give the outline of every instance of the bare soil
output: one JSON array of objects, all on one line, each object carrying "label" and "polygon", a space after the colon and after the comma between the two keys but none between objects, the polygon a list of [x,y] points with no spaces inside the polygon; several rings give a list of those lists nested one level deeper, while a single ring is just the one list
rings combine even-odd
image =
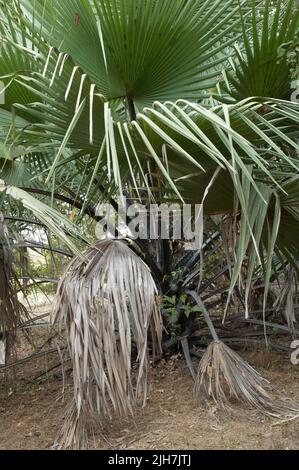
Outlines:
[{"label": "bare soil", "polygon": [[[147,406],[138,412],[135,424],[128,420],[124,420],[112,423],[109,428],[109,444],[96,436],[91,443],[91,447],[99,449],[111,448],[116,449],[265,449],[299,449],[299,419],[283,424],[274,419],[263,416],[241,404],[233,404],[229,412],[221,411],[212,406],[208,409],[202,406],[194,396],[192,379],[181,356],[177,355],[161,362],[150,372],[150,391]],[[62,394],[63,381],[60,366],[39,378],[35,378],[41,373],[59,363],[59,356],[53,352],[16,367],[14,380],[5,385],[2,371],[0,375],[0,420],[1,424],[0,449],[50,449],[61,424],[61,419],[72,390],[71,371],[67,372],[64,385],[66,393]],[[278,356],[265,352],[245,353],[240,354],[260,371],[264,377],[272,382],[275,396],[286,403],[299,403],[299,366],[293,366],[288,357]],[[36,329],[34,333],[36,341],[40,346],[44,341],[46,332]],[[27,356],[30,351],[20,339],[18,356]],[[50,340],[49,347],[54,347]],[[70,367],[68,362],[64,368]]]}]

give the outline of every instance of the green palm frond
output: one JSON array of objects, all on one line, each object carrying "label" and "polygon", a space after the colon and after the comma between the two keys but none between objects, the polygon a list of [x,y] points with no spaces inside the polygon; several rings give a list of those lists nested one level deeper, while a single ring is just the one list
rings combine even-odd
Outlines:
[{"label": "green palm frond", "polygon": [[[56,0],[37,2],[29,0],[22,0],[21,5],[34,17],[35,27],[40,30],[50,44],[69,54],[77,65],[88,74],[91,81],[97,84],[102,94],[109,100],[117,98],[132,99],[138,110],[156,100],[196,99],[207,94],[207,89],[215,85],[217,76],[228,56],[227,47],[235,41],[232,31],[239,28],[239,2],[235,0],[228,0],[225,5],[218,0],[211,2],[166,0],[162,2],[153,2],[134,0],[127,2],[101,0],[91,1],[66,0],[62,3]],[[241,1],[246,16],[248,9],[246,2]]]},{"label": "green palm frond", "polygon": [[34,213],[35,217],[44,224],[47,228],[61,239],[69,248],[72,252],[80,256],[80,250],[73,242],[71,237],[74,237],[88,244],[88,240],[82,236],[78,227],[77,227],[69,220],[55,209],[35,198],[26,192],[16,187],[7,184],[2,180],[0,178],[0,193],[3,193],[17,201],[23,205],[23,207]]},{"label": "green palm frond", "polygon": [[[238,101],[247,97],[260,96],[285,99],[289,99],[291,94],[291,82],[290,71],[284,56],[279,53],[280,47],[292,39],[299,27],[299,12],[295,0],[286,1],[278,0],[274,9],[269,1],[264,2],[264,8],[262,13],[252,1],[252,12],[247,18],[241,17],[243,33],[242,40],[235,45],[235,54],[233,60],[234,70],[228,71],[223,75],[221,87],[233,101]],[[225,99],[220,93],[219,99]]]},{"label": "green palm frond", "polygon": [[[20,103],[27,103],[33,101],[35,97],[33,93],[18,84],[14,81],[14,77],[19,73],[31,70],[41,70],[40,51],[35,50],[33,45],[35,35],[33,31],[29,32],[24,22],[25,20],[19,6],[18,2],[12,2],[4,1],[1,6],[0,15],[0,76],[6,88],[5,93],[5,103],[1,107],[10,111],[12,106],[15,102]],[[42,41],[38,45],[42,46]],[[44,43],[43,47],[46,47]]]},{"label": "green palm frond", "polygon": [[[60,172],[70,170],[70,178],[84,168],[84,176],[78,189],[85,187],[87,201],[91,201],[99,185],[103,183],[111,191],[123,191],[123,182],[130,177],[137,191],[148,184],[145,177],[147,162],[153,159],[163,182],[162,187],[163,197],[188,201],[200,202],[211,175],[219,167],[231,178],[229,196],[219,201],[218,212],[228,208],[236,194],[243,211],[246,207],[245,184],[250,185],[264,204],[268,202],[256,181],[261,178],[264,184],[283,193],[282,183],[285,175],[294,176],[298,170],[295,138],[298,133],[299,104],[271,98],[265,99],[261,89],[259,98],[249,98],[232,105],[212,105],[205,101],[198,103],[209,88],[227,59],[232,33],[235,27],[241,31],[249,65],[255,64],[255,58],[261,59],[268,49],[272,51],[293,32],[297,25],[295,14],[289,26],[288,21],[292,14],[293,2],[279,3],[273,13],[268,2],[263,6],[253,1],[248,13],[248,4],[231,1],[225,10],[218,0],[212,6],[207,2],[135,2],[101,1],[67,2],[62,5],[55,1],[38,3],[22,0],[20,4],[25,16],[23,23],[14,20],[12,7],[6,6],[7,26],[9,47],[14,47],[20,64],[26,64],[27,71],[20,70],[13,76],[13,84],[24,89],[35,98],[33,102],[15,102],[16,112],[30,116],[30,122],[18,135],[18,143],[25,146],[27,154],[46,154],[50,165],[44,171],[47,183]],[[36,66],[23,42],[29,38],[29,31],[33,31],[32,48],[39,59]],[[253,39],[244,40],[248,26]],[[239,68],[246,77],[250,70],[244,66]],[[20,35],[14,36],[12,25],[20,29]],[[41,41],[39,50],[36,39],[44,37],[47,42]],[[9,57],[13,52],[8,48],[4,58]],[[207,209],[212,198],[208,196],[205,202]],[[219,26],[211,30],[212,21]],[[153,58],[159,48],[161,56]],[[80,17],[75,23],[73,13]],[[145,69],[151,80],[144,77]],[[138,32],[134,26],[138,18]],[[274,70],[277,64],[274,56],[273,61]],[[172,53],[177,58],[174,64]]]}]

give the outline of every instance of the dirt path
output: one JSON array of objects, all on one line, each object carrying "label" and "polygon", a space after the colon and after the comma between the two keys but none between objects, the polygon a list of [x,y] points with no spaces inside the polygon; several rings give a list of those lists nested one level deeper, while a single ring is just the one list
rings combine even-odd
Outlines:
[{"label": "dirt path", "polygon": [[[111,425],[110,436],[112,448],[117,449],[288,449],[299,449],[299,420],[273,427],[275,420],[261,416],[241,405],[234,405],[230,413],[220,412],[213,407],[209,411],[198,405],[193,395],[193,383],[181,358],[173,358],[151,371],[151,385],[148,406],[138,414],[135,427],[127,420]],[[25,365],[20,379],[15,387],[8,392],[2,388],[0,399],[0,418],[1,426],[0,449],[46,449],[51,446],[60,425],[65,403],[61,398],[62,381],[59,370],[41,383],[26,384]],[[262,365],[259,355],[258,369],[275,387],[275,394],[285,401],[299,402],[299,367],[293,366],[281,358],[272,356],[265,359]],[[91,445],[97,448],[108,448],[106,443],[97,438]],[[257,355],[246,355],[247,360],[256,365]],[[31,378],[42,364],[37,364],[30,370]],[[71,376],[66,385],[66,393],[71,393]],[[53,359],[47,361],[50,366]]]}]

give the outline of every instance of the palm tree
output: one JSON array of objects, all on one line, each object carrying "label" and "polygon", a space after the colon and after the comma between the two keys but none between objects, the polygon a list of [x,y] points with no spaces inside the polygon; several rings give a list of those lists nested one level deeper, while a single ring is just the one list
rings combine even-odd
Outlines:
[{"label": "palm tree", "polygon": [[[252,279],[258,268],[264,280],[263,308],[264,312],[275,258],[281,266],[292,265],[297,268],[298,253],[299,203],[298,165],[299,103],[291,101],[291,82],[284,47],[293,40],[298,29],[299,15],[294,0],[226,0],[62,0],[1,0],[0,25],[1,42],[0,77],[5,87],[5,104],[0,109],[1,157],[0,190],[23,205],[78,254],[73,238],[87,242],[77,226],[52,206],[54,202],[78,208],[80,220],[97,220],[96,207],[102,202],[116,203],[117,196],[126,195],[130,201],[155,202],[204,203],[205,216],[228,221],[235,236],[231,257],[229,300],[246,268],[243,292],[246,316]],[[222,374],[238,399],[247,395],[249,403],[265,408],[270,406],[263,379],[220,342],[194,284],[199,274],[200,250],[178,259],[176,243],[162,241],[154,244],[138,240],[129,247],[122,242],[97,243],[71,266],[59,289],[56,311],[66,322],[71,355],[75,365],[75,405],[70,410],[65,445],[72,445],[80,439],[79,415],[96,409],[101,416],[132,411],[145,371],[145,350],[140,346],[151,323],[159,339],[161,335],[160,319],[156,309],[154,281],[161,296],[170,293],[173,272],[180,269],[183,274],[174,289],[178,307],[182,295],[189,296],[206,318],[214,340],[200,364],[197,388],[208,391],[207,370],[212,360],[215,373],[215,398],[223,403],[223,393],[217,378]],[[136,340],[139,362],[136,393],[132,395],[130,330]],[[114,255],[120,264],[118,293],[106,282],[111,273],[109,265]],[[121,305],[123,310],[105,338],[103,322],[95,327],[94,318],[112,322]],[[231,377],[245,367],[248,380],[240,383]],[[112,353],[100,358],[95,351],[110,344]],[[150,290],[146,292],[133,273],[142,277]],[[138,329],[135,323],[143,315],[145,330]],[[233,373],[226,377],[224,364],[229,362]],[[96,372],[100,362],[103,367],[101,380]],[[135,299],[140,299],[145,310],[137,308]],[[96,381],[95,397],[89,387]],[[136,253],[143,259],[151,271],[136,257]],[[48,197],[48,204],[41,201],[41,197]],[[121,330],[127,340],[122,344]],[[100,276],[94,285],[94,273]],[[278,413],[276,404],[270,412]]]}]

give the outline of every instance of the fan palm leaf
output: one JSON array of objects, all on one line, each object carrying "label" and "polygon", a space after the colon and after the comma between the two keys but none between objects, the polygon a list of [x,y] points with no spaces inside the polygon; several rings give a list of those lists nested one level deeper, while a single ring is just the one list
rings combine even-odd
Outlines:
[{"label": "fan palm leaf", "polygon": [[[252,14],[245,18],[241,15],[242,30],[243,28],[242,39],[236,46],[236,52],[232,71],[227,71],[222,79],[223,90],[226,91],[229,100],[239,101],[247,97],[260,96],[285,99],[289,99],[291,92],[290,72],[285,57],[279,54],[279,50],[282,45],[290,41],[298,30],[299,24],[296,2],[279,0],[276,4],[274,12],[270,2],[264,2],[264,9],[262,13],[252,1]],[[252,33],[248,35],[249,27]]]}]

